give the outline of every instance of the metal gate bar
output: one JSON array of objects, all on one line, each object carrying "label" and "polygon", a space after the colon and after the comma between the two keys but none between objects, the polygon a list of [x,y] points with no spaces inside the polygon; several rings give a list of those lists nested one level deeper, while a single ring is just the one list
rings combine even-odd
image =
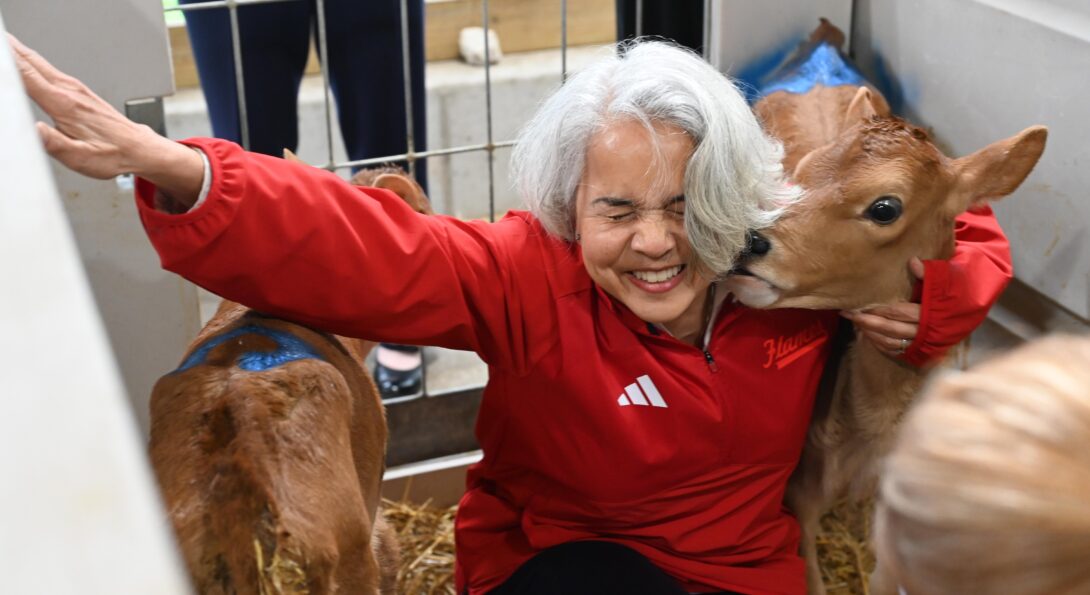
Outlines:
[{"label": "metal gate bar", "polygon": [[[333,115],[327,57],[328,53],[324,0],[316,0],[318,31],[317,40],[323,83],[327,147],[327,161],[319,167],[329,170],[335,170],[371,166],[396,161],[407,161],[410,174],[415,174],[416,162],[422,158],[482,151],[488,155],[489,179],[489,219],[495,220],[494,153],[496,149],[512,146],[513,140],[495,142],[493,134],[493,127],[489,33],[489,0],[482,1],[482,24],[485,40],[486,142],[442,149],[421,151],[415,150],[415,135],[409,33],[408,0],[400,0],[404,95],[406,111],[406,153],[339,162],[334,159],[333,134]],[[237,11],[239,6],[285,2],[295,2],[308,0],[208,0],[210,1],[165,8],[165,12],[177,11],[182,12],[226,8],[230,11],[233,58],[235,66],[238,108],[242,146],[249,149],[249,135],[245,93],[245,85]],[[565,81],[567,73],[567,0],[561,0],[561,78]]]},{"label": "metal gate bar", "polygon": [[[407,4],[407,0],[400,0],[400,16],[404,95],[406,119],[406,148],[407,162],[410,175],[415,177],[416,169],[416,162],[414,136],[414,116],[412,96],[411,71],[411,59],[409,37],[409,18]],[[330,153],[330,162],[334,161]]]},{"label": "metal gate bar", "polygon": [[492,118],[492,105],[490,67],[489,20],[489,0],[482,0],[482,24],[484,36],[485,95],[486,101],[486,148],[488,164],[489,198],[489,221],[495,221],[494,192],[494,152]]},{"label": "metal gate bar", "polygon": [[319,60],[323,85],[323,99],[326,129],[327,153],[327,167],[334,162],[332,129],[331,86],[329,75],[329,64],[326,19],[324,7],[324,0],[316,0],[317,21],[318,29],[317,41],[319,48]]}]

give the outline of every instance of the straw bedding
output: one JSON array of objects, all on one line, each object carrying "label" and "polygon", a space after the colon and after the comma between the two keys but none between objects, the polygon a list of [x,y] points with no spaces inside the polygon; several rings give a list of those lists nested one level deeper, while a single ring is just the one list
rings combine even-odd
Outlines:
[{"label": "straw bedding", "polygon": [[[398,573],[398,592],[410,595],[455,594],[453,574],[454,570],[454,551],[453,524],[456,507],[439,508],[426,504],[384,501],[384,513],[398,533],[401,549],[401,567]],[[818,546],[823,568],[823,574],[829,595],[868,595],[866,577],[873,568],[874,561],[865,541],[870,532],[872,503],[862,505],[850,504],[840,505],[822,519],[822,532],[818,537]]]}]

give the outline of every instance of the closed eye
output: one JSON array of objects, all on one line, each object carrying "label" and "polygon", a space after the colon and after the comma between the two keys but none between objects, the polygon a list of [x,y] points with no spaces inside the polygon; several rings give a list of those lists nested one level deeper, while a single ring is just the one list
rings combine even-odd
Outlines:
[{"label": "closed eye", "polygon": [[666,205],[664,205],[663,209],[668,215],[672,215],[678,217],[683,217],[685,212],[685,195],[680,195],[669,200]]},{"label": "closed eye", "polygon": [[614,222],[619,222],[627,220],[633,217],[636,212],[636,208],[635,204],[632,200],[623,198],[605,196],[597,198],[591,203],[599,212],[599,216],[603,217]]}]

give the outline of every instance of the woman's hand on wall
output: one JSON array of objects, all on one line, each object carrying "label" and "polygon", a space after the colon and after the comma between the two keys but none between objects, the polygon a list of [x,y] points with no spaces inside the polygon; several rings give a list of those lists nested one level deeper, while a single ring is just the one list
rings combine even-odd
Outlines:
[{"label": "woman's hand on wall", "polygon": [[128,172],[146,178],[178,202],[191,206],[196,201],[203,179],[203,163],[199,154],[189,148],[159,136],[148,127],[130,121],[76,78],[63,73],[38,54],[9,34],[8,38],[22,79],[29,95],[53,121],[53,126],[40,121],[37,125],[46,152],[70,169],[92,178],[107,179]]}]

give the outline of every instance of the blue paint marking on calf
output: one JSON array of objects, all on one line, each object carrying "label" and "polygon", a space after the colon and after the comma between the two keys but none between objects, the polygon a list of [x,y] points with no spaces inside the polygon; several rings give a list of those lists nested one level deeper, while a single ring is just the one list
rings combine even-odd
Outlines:
[{"label": "blue paint marking on calf", "polygon": [[262,371],[277,367],[290,362],[305,359],[316,359],[327,361],[312,346],[298,337],[288,332],[255,325],[246,325],[208,340],[192,352],[174,372],[183,372],[205,362],[208,355],[214,348],[226,342],[247,334],[255,334],[269,338],[276,342],[277,348],[268,352],[256,351],[245,352],[238,357],[236,364],[240,369],[247,371]]},{"label": "blue paint marking on calf", "polygon": [[806,93],[819,84],[829,87],[845,85],[863,86],[867,82],[861,73],[838,49],[828,42],[821,42],[804,48],[795,56],[771,74],[759,87],[759,94],[763,96],[781,90],[796,94]]}]

